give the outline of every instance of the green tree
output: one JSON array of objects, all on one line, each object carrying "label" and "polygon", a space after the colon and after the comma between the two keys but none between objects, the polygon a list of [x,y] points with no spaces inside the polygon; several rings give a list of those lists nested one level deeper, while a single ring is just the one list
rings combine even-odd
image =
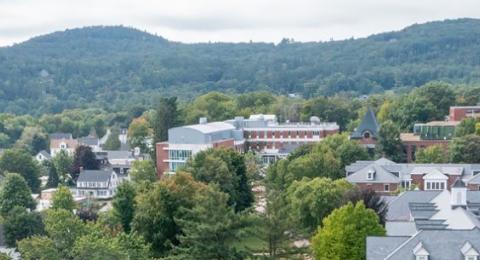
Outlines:
[{"label": "green tree", "polygon": [[207,183],[217,183],[222,191],[230,195],[229,205],[234,205],[236,212],[241,211],[251,206],[254,199],[253,195],[247,175],[246,170],[245,160],[243,155],[231,149],[217,148],[219,149],[211,149],[197,153],[193,159],[188,161],[186,168],[196,180]]},{"label": "green tree", "polygon": [[198,96],[190,105],[186,107],[185,112],[184,118],[187,123],[198,123],[199,117],[205,117],[211,121],[217,121],[229,119],[233,117],[234,115],[235,102],[231,97],[219,92],[211,92],[204,95]]},{"label": "green tree", "polygon": [[72,194],[69,188],[65,186],[59,186],[58,188],[53,195],[52,200],[52,209],[63,209],[72,212],[76,207]]},{"label": "green tree", "polygon": [[128,259],[148,260],[152,259],[153,255],[152,253],[151,246],[147,244],[143,237],[133,232],[127,234],[123,232],[115,237],[116,241],[121,249],[126,252],[129,258]]},{"label": "green tree", "polygon": [[59,182],[59,177],[56,169],[52,161],[48,160],[44,160],[42,163],[42,165],[46,170],[48,174],[48,180],[46,186],[48,188],[55,188],[58,186]]},{"label": "green tree", "polygon": [[75,215],[68,210],[60,209],[55,210],[49,209],[51,210],[47,210],[44,220],[45,226],[45,230],[49,238],[53,240],[56,247],[64,259],[69,259],[71,256],[71,251],[73,247],[76,240],[81,237],[89,233],[89,231],[83,222]]},{"label": "green tree", "polygon": [[103,149],[106,150],[116,150],[120,149],[121,145],[121,143],[119,137],[119,129],[117,128],[113,128],[110,133],[108,137],[103,146]]},{"label": "green tree", "polygon": [[117,187],[117,191],[113,198],[112,203],[114,214],[120,219],[123,229],[126,233],[130,233],[130,227],[135,211],[135,188],[128,182],[123,182]]},{"label": "green tree", "polygon": [[291,208],[292,216],[301,227],[305,228],[309,231],[314,231],[321,223],[323,218],[327,216],[334,209],[343,204],[343,195],[353,187],[343,179],[333,181],[328,178],[317,178],[311,179],[305,178],[300,181],[295,181],[288,187],[286,195],[287,201]]},{"label": "green tree", "polygon": [[182,230],[182,235],[179,237],[180,245],[176,247],[173,253],[178,259],[243,259],[243,252],[238,251],[232,244],[241,238],[242,230],[247,225],[240,215],[236,214],[233,208],[228,205],[228,195],[220,191],[219,187],[210,185],[205,191],[199,194],[195,200],[196,202],[194,208],[183,208],[184,215],[177,220]]},{"label": "green tree", "polygon": [[48,147],[48,139],[47,135],[44,130],[39,127],[35,126],[26,126],[23,131],[22,134],[15,144],[15,147],[28,151],[32,156],[42,150],[46,150]]},{"label": "green tree", "polygon": [[147,120],[143,117],[140,117],[133,119],[129,126],[128,131],[128,142],[130,146],[131,147],[135,148],[136,147],[140,147],[141,151],[144,152],[148,152],[148,149],[146,141],[151,135],[151,132],[150,127]]},{"label": "green tree", "polygon": [[115,241],[115,240],[109,237],[99,237],[94,234],[93,235],[89,234],[81,237],[76,241],[72,250],[72,260],[93,260],[116,259],[125,260],[129,259],[127,254],[123,251]]},{"label": "green tree", "polygon": [[157,176],[155,167],[154,163],[150,160],[139,160],[133,162],[132,167],[129,173],[132,182],[136,184],[147,183],[149,184],[154,182],[157,180]]},{"label": "green tree", "polygon": [[23,239],[18,242],[18,250],[22,256],[22,259],[29,260],[44,260],[61,259],[61,257],[55,246],[54,242],[49,237],[35,235],[30,237]]},{"label": "green tree", "polygon": [[194,180],[190,174],[179,172],[170,178],[165,178],[154,184],[153,188],[145,192],[138,195],[138,200],[132,225],[132,230],[143,236],[146,242],[150,243],[155,256],[164,256],[170,251],[172,247],[179,244],[178,236],[183,232],[175,219],[181,217],[183,213],[179,210],[181,207],[188,208],[192,208],[195,204],[194,198],[198,192],[205,189],[205,185]]},{"label": "green tree", "polygon": [[311,246],[314,252],[315,259],[327,260],[332,259],[365,259],[366,236],[380,236],[385,235],[385,230],[380,224],[377,216],[373,210],[365,208],[362,202],[358,202],[355,206],[351,203],[333,211],[329,216],[324,219],[322,227],[319,227],[317,232],[313,237]]},{"label": "green tree", "polygon": [[288,174],[286,177],[287,183],[291,183],[295,180],[299,180],[305,177],[311,178],[320,177],[328,177],[333,179],[337,179],[343,177],[341,167],[341,163],[337,158],[334,152],[329,148],[325,146],[321,146],[317,152],[313,152],[304,156],[297,158],[289,163],[288,168]]},{"label": "green tree", "polygon": [[73,162],[71,172],[74,181],[76,181],[79,175],[81,167],[85,170],[98,170],[100,166],[99,162],[97,161],[96,156],[92,150],[91,147],[81,145],[76,148]]},{"label": "green tree", "polygon": [[400,136],[400,131],[395,125],[392,121],[385,121],[381,126],[380,130],[378,134],[378,142],[376,146],[377,153],[381,156],[384,156],[396,162],[403,162],[406,160],[406,156],[405,149],[401,141]]},{"label": "green tree", "polygon": [[15,247],[18,240],[35,235],[39,235],[43,234],[44,230],[44,226],[40,214],[36,212],[28,212],[26,208],[19,206],[15,206],[4,219],[4,232],[5,240],[6,244],[10,247]]},{"label": "green tree", "polygon": [[264,214],[261,217],[261,225],[262,230],[261,235],[264,241],[266,241],[268,245],[268,251],[269,255],[272,259],[276,259],[280,254],[282,249],[288,248],[289,235],[288,231],[291,231],[292,223],[290,217],[291,213],[289,212],[289,208],[282,193],[274,190],[270,190],[267,195],[266,206]]},{"label": "green tree", "polygon": [[10,150],[6,150],[3,154],[0,159],[0,170],[3,175],[8,172],[19,173],[27,182],[32,192],[37,193],[40,191],[40,182],[39,178],[40,172],[40,167],[30,154],[23,150],[14,149]]},{"label": "green tree", "polygon": [[477,120],[473,118],[466,118],[460,122],[460,124],[455,127],[455,137],[462,137],[466,135],[473,134],[475,133],[476,128]]},{"label": "green tree", "polygon": [[449,150],[450,156],[450,160],[454,163],[480,163],[480,136],[474,134],[470,134],[459,138],[454,138],[450,146]]},{"label": "green tree", "polygon": [[440,145],[434,145],[421,149],[416,152],[416,158],[415,162],[418,163],[447,163],[448,161],[448,156],[446,152],[444,147]]},{"label": "green tree", "polygon": [[31,197],[31,192],[26,182],[23,177],[18,174],[14,173],[8,173],[2,181],[0,188],[0,214],[4,217],[8,216],[10,211],[15,207],[18,206],[30,209],[31,210],[35,209],[36,205],[35,200]]},{"label": "green tree", "polygon": [[68,185],[72,180],[72,178],[70,174],[73,164],[73,157],[69,155],[66,151],[62,150],[60,152],[55,155],[52,159],[52,162],[55,169],[59,178],[59,182],[65,185]]},{"label": "green tree", "polygon": [[180,123],[179,120],[179,111],[177,107],[177,97],[171,97],[169,98],[161,98],[157,107],[154,117],[153,122],[150,124],[153,128],[154,140],[154,144],[158,142],[166,141],[168,138],[168,129],[176,126]]}]

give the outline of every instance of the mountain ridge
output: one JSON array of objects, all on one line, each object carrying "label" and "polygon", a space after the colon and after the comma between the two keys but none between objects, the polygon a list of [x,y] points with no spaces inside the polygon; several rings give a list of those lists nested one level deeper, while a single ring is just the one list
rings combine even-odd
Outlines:
[{"label": "mountain ridge", "polygon": [[0,48],[0,111],[22,114],[53,113],[69,108],[82,107],[100,107],[108,109],[119,109],[137,104],[152,105],[159,96],[177,95],[185,100],[209,91],[220,91],[235,93],[263,90],[278,93],[300,93],[307,97],[343,93],[350,95],[358,95],[416,87],[432,80],[441,80],[457,84],[477,84],[480,80],[480,19],[463,18],[410,25],[402,30],[375,34],[364,38],[322,42],[297,42],[285,39],[277,44],[260,42],[244,43],[188,43],[175,42],[134,28],[121,26],[95,26],[71,29],[35,37],[25,42]]}]

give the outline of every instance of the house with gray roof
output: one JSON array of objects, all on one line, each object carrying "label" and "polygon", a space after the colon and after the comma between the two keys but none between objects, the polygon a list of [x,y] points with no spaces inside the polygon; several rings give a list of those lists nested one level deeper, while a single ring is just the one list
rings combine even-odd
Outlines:
[{"label": "house with gray roof", "polygon": [[127,180],[118,176],[113,170],[109,169],[104,169],[102,170],[82,170],[77,181],[76,188],[76,195],[79,197],[89,197],[99,199],[107,199],[111,198],[115,195],[117,187],[121,182]]},{"label": "house with gray roof", "polygon": [[51,156],[46,150],[41,150],[43,151],[38,152],[35,157],[36,160],[40,163],[41,163],[46,160],[51,160],[52,157]]},{"label": "house with gray roof", "polygon": [[480,186],[480,164],[426,164],[404,163],[396,163],[384,158],[373,161],[357,161],[345,167],[346,173],[346,180],[362,189],[371,189],[384,194],[391,194],[399,189],[412,190],[410,189],[431,190],[449,190],[457,179],[461,179],[467,186],[471,190],[479,190]]},{"label": "house with gray roof", "polygon": [[464,259],[477,259],[480,247],[480,222],[479,218],[480,200],[480,191],[468,191],[462,180],[458,179],[452,186],[451,191],[446,190],[438,191],[407,191],[392,199],[388,200],[388,212],[386,219],[387,237],[368,237],[366,242],[367,246],[366,260],[395,259],[415,259],[432,260],[443,259],[447,260]]}]

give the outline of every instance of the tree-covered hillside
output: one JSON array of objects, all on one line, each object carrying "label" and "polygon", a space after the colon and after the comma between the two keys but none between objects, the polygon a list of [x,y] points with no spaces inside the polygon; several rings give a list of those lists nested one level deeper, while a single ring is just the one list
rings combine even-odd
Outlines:
[{"label": "tree-covered hillside", "polygon": [[187,44],[172,42],[160,37],[126,27],[90,27],[59,32],[34,38],[26,42],[9,47],[0,48],[0,112],[39,114],[48,112],[57,113],[67,108],[101,107],[109,111],[140,105],[150,105],[161,96],[177,95],[186,101],[198,94],[216,90],[224,92],[239,93],[262,90],[278,93],[300,93],[307,97],[343,93],[354,95],[373,93],[393,89],[400,90],[422,85],[431,80],[441,80],[454,83],[474,84],[480,82],[480,20],[470,19],[458,19],[411,26],[400,31],[378,34],[365,38],[340,41],[301,43],[283,39],[279,44],[259,43],[213,43]]}]

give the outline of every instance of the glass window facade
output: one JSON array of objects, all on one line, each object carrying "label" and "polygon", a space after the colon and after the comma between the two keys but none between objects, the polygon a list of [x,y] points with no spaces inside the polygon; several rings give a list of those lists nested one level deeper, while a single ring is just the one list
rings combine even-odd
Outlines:
[{"label": "glass window facade", "polygon": [[169,160],[186,160],[192,156],[192,151],[190,150],[169,150]]}]

